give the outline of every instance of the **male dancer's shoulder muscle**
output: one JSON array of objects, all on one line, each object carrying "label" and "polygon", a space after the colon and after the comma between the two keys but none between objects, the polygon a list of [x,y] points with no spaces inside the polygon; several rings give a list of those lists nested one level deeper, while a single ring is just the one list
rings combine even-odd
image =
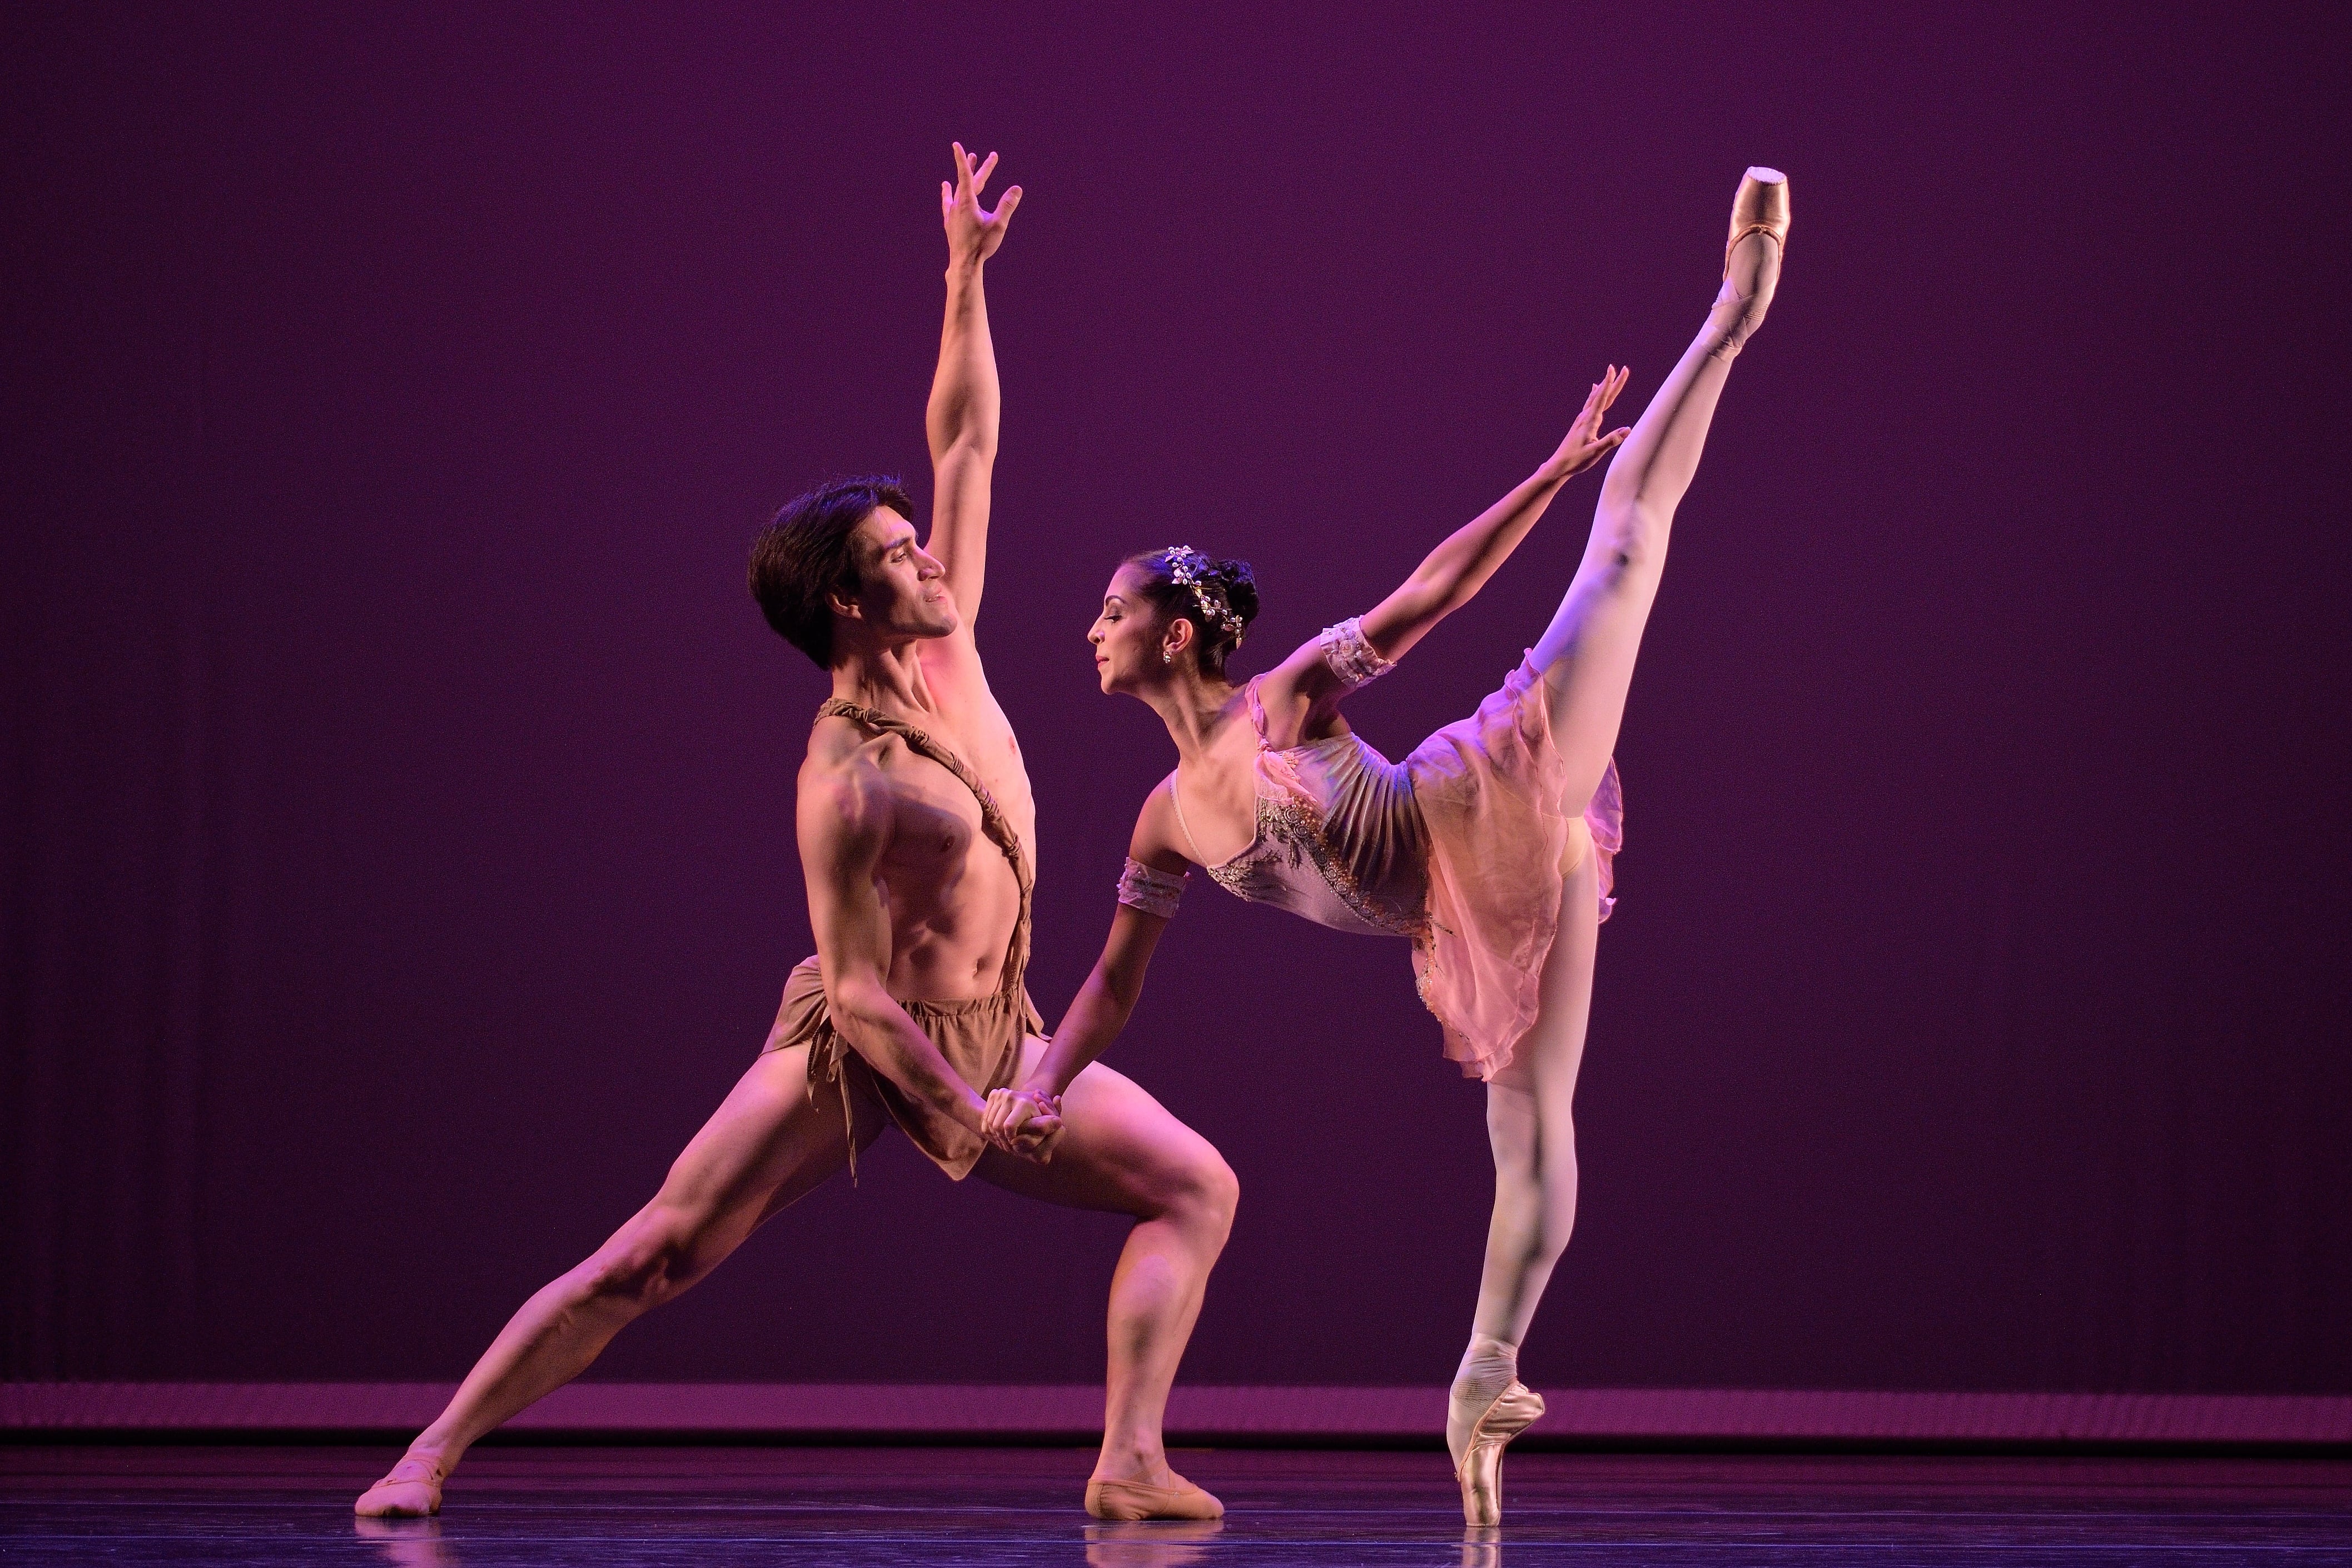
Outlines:
[{"label": "male dancer's shoulder muscle", "polygon": [[831,980],[838,977],[844,965],[872,961],[887,972],[891,944],[887,914],[874,880],[890,841],[895,817],[891,788],[862,744],[837,750],[814,738],[798,781],[795,826],[820,962]]}]

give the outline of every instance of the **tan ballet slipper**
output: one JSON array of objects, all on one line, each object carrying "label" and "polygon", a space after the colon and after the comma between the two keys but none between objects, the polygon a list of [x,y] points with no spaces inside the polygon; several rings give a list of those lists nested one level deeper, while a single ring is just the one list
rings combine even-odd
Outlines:
[{"label": "tan ballet slipper", "polygon": [[1165,1520],[1214,1520],[1223,1518],[1223,1509],[1220,1500],[1171,1471],[1174,1487],[1163,1488],[1133,1481],[1092,1479],[1085,1490],[1085,1511],[1097,1519],[1124,1521]]},{"label": "tan ballet slipper", "polygon": [[447,1472],[438,1457],[427,1455],[405,1455],[389,1472],[361,1495],[354,1504],[355,1515],[373,1518],[420,1518],[436,1515],[441,1505],[443,1487]]},{"label": "tan ballet slipper", "polygon": [[1461,1488],[1465,1525],[1490,1526],[1500,1523],[1501,1509],[1500,1470],[1504,1447],[1546,1412],[1543,1399],[1516,1380],[1497,1396],[1472,1427],[1455,1476]]}]

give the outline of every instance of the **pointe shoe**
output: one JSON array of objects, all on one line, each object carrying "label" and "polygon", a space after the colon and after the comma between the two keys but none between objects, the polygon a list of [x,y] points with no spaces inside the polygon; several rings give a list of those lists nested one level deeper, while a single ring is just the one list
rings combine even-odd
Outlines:
[{"label": "pointe shoe", "polygon": [[[1736,312],[1718,353],[1735,354],[1762,321],[1775,294],[1791,216],[1787,177],[1775,170],[1755,166],[1748,170],[1736,194],[1726,248],[1722,287],[1715,308],[1732,308]],[[1740,277],[1734,277],[1734,255],[1743,240],[1759,235],[1773,241],[1769,252],[1759,246],[1751,265],[1740,267]]]},{"label": "pointe shoe", "polygon": [[1754,165],[1747,170],[1735,197],[1725,256],[1724,278],[1730,278],[1730,256],[1741,240],[1755,233],[1768,235],[1783,252],[1791,220],[1789,186],[1786,176],[1777,170]]},{"label": "pointe shoe", "polygon": [[1171,1470],[1175,1486],[1163,1488],[1133,1481],[1092,1479],[1085,1490],[1085,1511],[1096,1519],[1121,1521],[1166,1520],[1214,1520],[1223,1518],[1223,1509],[1219,1500]]},{"label": "pointe shoe", "polygon": [[1456,1475],[1461,1489],[1465,1525],[1492,1526],[1500,1523],[1501,1505],[1500,1470],[1504,1447],[1546,1412],[1541,1396],[1514,1380],[1473,1426]]},{"label": "pointe shoe", "polygon": [[354,1505],[355,1515],[373,1518],[418,1518],[436,1515],[441,1505],[443,1485],[447,1472],[438,1458],[430,1456],[404,1456],[385,1476],[362,1493]]}]

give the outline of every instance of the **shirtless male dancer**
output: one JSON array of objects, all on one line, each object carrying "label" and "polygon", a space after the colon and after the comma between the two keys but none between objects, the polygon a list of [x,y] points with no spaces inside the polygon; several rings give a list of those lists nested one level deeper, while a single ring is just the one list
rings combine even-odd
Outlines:
[{"label": "shirtless male dancer", "polygon": [[1013,732],[988,686],[971,630],[982,587],[1000,395],[981,277],[1019,202],[1016,185],[991,214],[978,201],[997,159],[978,162],[956,145],[956,178],[940,193],[950,252],[943,342],[926,420],[936,485],[932,532],[919,545],[907,497],[887,480],[834,483],[788,504],[753,547],[751,588],[771,624],[831,674],[833,695],[820,709],[798,781],[797,829],[818,953],[794,969],[765,1049],[677,1159],[658,1193],[592,1255],[526,1301],[474,1366],[444,1412],[354,1506],[365,1517],[435,1514],[446,1478],[471,1443],[584,1370],[624,1325],[699,1281],[765,1220],[839,1172],[893,1121],[942,1169],[1056,1204],[1135,1217],[1109,1291],[1106,1435],[1085,1499],[1089,1513],[1111,1519],[1220,1516],[1221,1504],[1169,1470],[1160,1436],[1166,1397],[1235,1210],[1237,1180],[1215,1149],[1120,1073],[1091,1066],[1016,1137],[990,1142],[981,1132],[988,1092],[1026,1077],[1045,1046],[1022,980],[1028,950],[1035,805]]}]

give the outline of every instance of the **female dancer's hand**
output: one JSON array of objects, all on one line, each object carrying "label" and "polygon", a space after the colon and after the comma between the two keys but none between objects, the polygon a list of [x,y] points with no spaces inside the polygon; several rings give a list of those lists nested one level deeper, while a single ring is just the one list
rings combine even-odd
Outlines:
[{"label": "female dancer's hand", "polygon": [[1631,371],[1612,365],[1601,382],[1593,384],[1582,407],[1557,452],[1545,466],[1547,477],[1563,480],[1598,463],[1625,440],[1631,428],[1623,425],[1604,434],[1600,433],[1603,415],[1624,388]]},{"label": "female dancer's hand", "polygon": [[1064,1129],[1059,1097],[1031,1089],[999,1088],[989,1094],[982,1118],[982,1132],[992,1145],[1009,1153],[1044,1164],[1050,1162],[1053,1146],[1057,1144]]},{"label": "female dancer's hand", "polygon": [[993,214],[980,207],[979,195],[997,162],[997,154],[992,152],[983,162],[977,162],[957,142],[951,148],[959,172],[955,182],[942,182],[940,196],[943,222],[950,243],[951,261],[983,261],[996,251],[1022,196],[1019,185],[1007,188]]}]

